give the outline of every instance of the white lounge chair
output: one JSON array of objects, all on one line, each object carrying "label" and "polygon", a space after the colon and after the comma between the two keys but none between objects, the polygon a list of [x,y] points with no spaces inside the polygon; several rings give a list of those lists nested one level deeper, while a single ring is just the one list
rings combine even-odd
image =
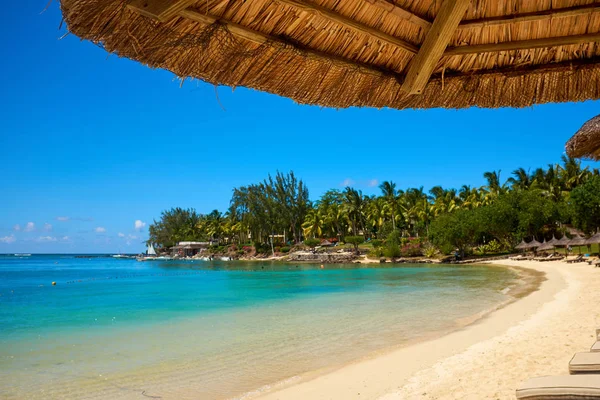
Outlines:
[{"label": "white lounge chair", "polygon": [[590,352],[600,352],[600,341],[596,341],[592,347],[590,348]]},{"label": "white lounge chair", "polygon": [[569,363],[569,371],[571,374],[586,373],[596,373],[600,372],[600,352],[586,352],[584,353],[576,353],[573,357]]},{"label": "white lounge chair", "polygon": [[516,395],[517,399],[536,400],[600,400],[600,375],[571,375],[567,376],[549,376],[532,378],[522,384],[516,391]]}]

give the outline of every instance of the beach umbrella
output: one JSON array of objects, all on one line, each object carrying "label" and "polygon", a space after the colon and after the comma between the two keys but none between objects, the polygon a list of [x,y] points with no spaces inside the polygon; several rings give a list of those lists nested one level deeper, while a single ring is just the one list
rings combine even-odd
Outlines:
[{"label": "beach umbrella", "polygon": [[546,242],[549,245],[556,246],[558,245],[558,241],[555,237],[554,235],[553,235],[552,239]]},{"label": "beach umbrella", "polygon": [[600,160],[600,114],[585,123],[566,144],[566,152],[571,157],[582,158],[586,158],[594,160]]},{"label": "beach umbrella", "polygon": [[558,246],[566,246],[570,244],[571,239],[568,238],[565,233],[562,238],[556,241],[555,245]]},{"label": "beach umbrella", "polygon": [[[224,1],[167,0],[59,0],[62,17],[69,33],[99,45],[104,51],[134,60],[149,67],[170,71],[181,79],[200,79],[211,84],[252,88],[290,98],[298,103],[338,108],[365,107],[407,109],[489,107],[528,107],[539,103],[580,101],[600,98],[600,58],[597,53],[598,17],[592,14],[598,3],[577,0],[502,2],[497,0],[463,1],[430,1],[353,0],[335,1],[280,0]],[[514,38],[506,32],[519,33]],[[574,18],[573,7],[580,17]]]},{"label": "beach umbrella", "polygon": [[599,243],[600,243],[600,232],[599,232],[594,235],[586,240],[585,239],[585,244],[588,245]]},{"label": "beach umbrella", "polygon": [[548,242],[544,241],[537,249],[538,251],[542,251],[551,250],[554,248],[554,245],[553,245]]},{"label": "beach umbrella", "polygon": [[538,248],[543,244],[539,242],[535,239],[535,238],[530,242],[528,244],[528,248]]},{"label": "beach umbrella", "polygon": [[523,240],[522,241],[522,242],[516,246],[515,245],[515,249],[520,250],[524,250],[530,248],[528,243]]},{"label": "beach umbrella", "polygon": [[[578,234],[574,237],[574,238],[569,241],[568,245],[573,246],[581,246],[586,244],[586,239]],[[581,248],[579,248],[579,254],[581,254]]]}]

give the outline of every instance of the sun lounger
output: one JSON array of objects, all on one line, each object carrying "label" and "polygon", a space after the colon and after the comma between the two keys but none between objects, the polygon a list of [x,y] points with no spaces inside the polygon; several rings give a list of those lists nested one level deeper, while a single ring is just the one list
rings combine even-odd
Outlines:
[{"label": "sun lounger", "polygon": [[565,261],[568,263],[575,263],[583,261],[583,256],[581,255],[577,255],[579,256],[567,257]]},{"label": "sun lounger", "polygon": [[590,352],[600,352],[600,341],[596,341],[592,347],[590,348]]},{"label": "sun lounger", "polygon": [[555,261],[562,260],[563,258],[562,256],[550,255],[551,256],[541,258],[537,258],[536,260],[542,262],[551,261]]},{"label": "sun lounger", "polygon": [[600,399],[600,375],[571,375],[569,376],[549,376],[532,378],[522,384],[516,391],[516,395],[517,399],[536,400],[585,400]]},{"label": "sun lounger", "polygon": [[571,374],[584,373],[596,373],[600,372],[600,353],[596,352],[587,352],[585,353],[576,353],[571,360],[569,364],[569,371]]}]

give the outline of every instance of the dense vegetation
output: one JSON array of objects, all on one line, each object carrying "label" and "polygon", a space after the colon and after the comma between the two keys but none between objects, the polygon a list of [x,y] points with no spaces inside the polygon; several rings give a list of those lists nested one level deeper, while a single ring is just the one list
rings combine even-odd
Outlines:
[{"label": "dense vegetation", "polygon": [[253,245],[258,249],[273,252],[277,249],[305,241],[310,248],[319,243],[309,239],[326,238],[350,243],[357,249],[361,240],[370,240],[375,254],[393,257],[403,254],[433,253],[438,250],[446,254],[457,248],[466,253],[476,249],[482,253],[489,252],[509,251],[522,239],[535,237],[539,240],[564,235],[567,226],[573,225],[587,233],[595,232],[600,226],[600,176],[597,169],[581,168],[580,162],[563,156],[561,163],[537,169],[530,173],[521,167],[503,182],[499,171],[483,173],[488,184],[481,187],[463,186],[459,189],[445,189],[438,185],[425,192],[423,187],[401,190],[391,180],[380,184],[381,196],[366,196],[359,190],[349,187],[342,190],[329,190],[314,202],[310,200],[307,186],[291,172],[287,174],[278,173],[259,183],[234,189],[229,209],[224,214],[216,210],[206,215],[197,214],[196,210],[175,208],[162,213],[161,218],[150,226],[150,242],[159,248],[167,248],[181,240],[211,240],[221,244]]}]

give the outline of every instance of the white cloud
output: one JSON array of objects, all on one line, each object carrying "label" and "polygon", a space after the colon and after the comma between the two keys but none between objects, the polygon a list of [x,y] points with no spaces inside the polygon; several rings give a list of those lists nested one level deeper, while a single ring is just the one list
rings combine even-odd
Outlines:
[{"label": "white cloud", "polygon": [[122,237],[121,238],[125,237],[125,234],[124,234],[120,232],[118,233],[118,237]]},{"label": "white cloud", "polygon": [[70,241],[70,237],[68,236],[63,236],[60,240],[64,242]]},{"label": "white cloud", "polygon": [[36,241],[41,242],[56,242],[57,240],[57,238],[56,237],[48,236],[41,236],[37,238]]},{"label": "white cloud", "polygon": [[15,231],[19,231],[21,230],[21,226],[19,224],[15,224],[13,227],[14,232]]},{"label": "white cloud", "polygon": [[368,186],[370,187],[374,187],[378,186],[379,182],[377,179],[373,179],[369,181],[368,182]]},{"label": "white cloud", "polygon": [[352,179],[348,178],[346,178],[341,184],[341,186],[345,187],[353,185],[355,183]]},{"label": "white cloud", "polygon": [[96,227],[95,230],[96,233],[105,233],[106,231],[107,230],[103,227]]},{"label": "white cloud", "polygon": [[136,230],[140,230],[146,226],[146,223],[140,220],[136,220],[134,224]]},{"label": "white cloud", "polygon": [[55,220],[63,222],[70,221],[85,221],[90,222],[88,221],[93,221],[93,218],[91,217],[77,217],[63,216],[59,216],[55,218],[57,219]]},{"label": "white cloud", "polygon": [[138,239],[138,236],[129,234],[128,237],[128,239],[134,240]]},{"label": "white cloud", "polygon": [[10,236],[0,237],[0,243],[5,243],[9,244],[15,242],[16,240],[16,238],[11,234]]},{"label": "white cloud", "polygon": [[53,228],[51,224],[47,223],[45,223],[44,226],[44,230],[48,232],[53,230],[51,229]]},{"label": "white cloud", "polygon": [[28,222],[25,227],[24,229],[26,232],[30,232],[35,230],[35,224],[32,222]]}]

